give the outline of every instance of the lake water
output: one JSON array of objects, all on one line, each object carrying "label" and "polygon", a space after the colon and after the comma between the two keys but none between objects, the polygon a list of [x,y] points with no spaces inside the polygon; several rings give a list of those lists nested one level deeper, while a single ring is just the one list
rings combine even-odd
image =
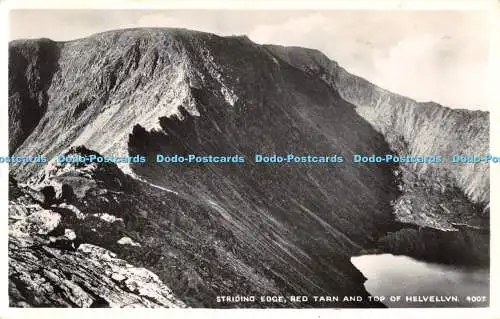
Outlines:
[{"label": "lake water", "polygon": [[[385,296],[383,303],[389,307],[483,307],[488,306],[489,286],[489,269],[475,269],[428,263],[405,256],[397,256],[390,254],[378,254],[376,255],[365,255],[351,258],[351,262],[360,270],[367,279],[365,286],[366,290],[373,296]],[[457,295],[459,302],[406,302],[406,296],[419,296],[424,297],[434,296],[443,298]],[[402,296],[400,301],[389,301],[389,296]],[[467,300],[467,296],[474,297]]]}]

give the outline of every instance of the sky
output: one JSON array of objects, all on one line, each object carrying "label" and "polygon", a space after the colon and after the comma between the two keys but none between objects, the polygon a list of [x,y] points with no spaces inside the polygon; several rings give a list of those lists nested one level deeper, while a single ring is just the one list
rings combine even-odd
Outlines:
[{"label": "sky", "polygon": [[61,41],[84,37],[99,32],[116,29],[136,27],[181,27],[224,35],[247,35],[253,42],[300,46],[318,49],[337,62],[349,72],[363,77],[375,84],[394,92],[421,101],[434,101],[446,106],[488,110],[487,81],[490,28],[488,15],[480,11],[449,11],[325,10],[317,11],[295,10],[143,10],[12,10],[10,17],[10,39],[45,37]]}]

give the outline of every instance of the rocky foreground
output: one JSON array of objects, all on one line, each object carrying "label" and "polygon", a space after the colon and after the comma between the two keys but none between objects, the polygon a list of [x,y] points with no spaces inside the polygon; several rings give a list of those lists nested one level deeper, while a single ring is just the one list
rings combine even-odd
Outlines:
[{"label": "rocky foreground", "polygon": [[[65,192],[56,192],[57,185],[34,189],[27,186],[19,186],[12,177],[9,181],[10,200],[9,206],[9,292],[11,297],[10,306],[17,307],[185,307],[184,303],[174,296],[171,290],[152,272],[144,268],[131,265],[111,251],[86,241],[85,232],[99,232],[110,241],[116,241],[117,245],[136,247],[141,245],[126,236],[116,239],[118,229],[124,229],[123,219],[106,213],[89,215],[81,212],[73,203],[69,194],[74,196],[71,187],[65,184]],[[108,190],[100,189],[101,193]]]}]

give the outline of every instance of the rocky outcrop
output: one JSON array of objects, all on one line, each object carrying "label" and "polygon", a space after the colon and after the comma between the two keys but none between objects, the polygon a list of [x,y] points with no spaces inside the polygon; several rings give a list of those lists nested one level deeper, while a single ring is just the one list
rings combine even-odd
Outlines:
[{"label": "rocky outcrop", "polygon": [[116,258],[115,254],[103,248],[89,244],[82,244],[73,251],[66,249],[54,248],[50,246],[40,245],[25,247],[23,242],[17,237],[10,237],[9,246],[10,256],[9,283],[10,307],[148,307],[152,308],[165,307],[185,307],[184,303],[176,299],[169,288],[162,283],[158,276],[144,268],[135,267],[120,259]]},{"label": "rocky outcrop", "polygon": [[9,208],[9,291],[11,307],[185,307],[184,303],[176,298],[168,287],[153,273],[141,267],[136,267],[117,257],[115,253],[101,247],[83,242],[86,238],[78,238],[74,230],[63,228],[69,224],[64,220],[72,217],[61,215],[71,213],[57,208],[43,209],[37,201],[11,181],[10,189],[11,201]]},{"label": "rocky outcrop", "polygon": [[389,233],[378,240],[377,247],[370,253],[390,253],[394,255],[401,255],[410,256],[418,260],[427,261],[431,263],[470,267],[470,269],[476,269],[473,267],[488,269],[490,262],[489,245],[490,235],[488,231],[472,228],[462,225],[453,225],[459,230],[455,231],[441,231],[431,228],[422,228],[414,227],[410,224],[404,228],[396,232]]}]

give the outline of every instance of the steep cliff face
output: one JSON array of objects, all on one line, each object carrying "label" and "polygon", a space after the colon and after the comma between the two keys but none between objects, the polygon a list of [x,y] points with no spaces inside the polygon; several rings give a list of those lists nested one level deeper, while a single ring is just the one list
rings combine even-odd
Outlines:
[{"label": "steep cliff face", "polygon": [[[336,83],[343,84],[339,89],[340,94],[347,100],[354,104],[359,106],[359,113],[373,124],[376,129],[381,131],[395,150],[402,153],[417,154],[438,154],[451,157],[452,154],[475,155],[484,155],[489,153],[489,113],[480,111],[455,110],[432,103],[418,103],[410,99],[405,98],[376,87],[361,79],[349,74],[341,68],[338,73]],[[480,165],[474,164],[458,165],[448,164],[437,168],[439,177],[446,178],[448,174],[455,179],[456,183],[473,202],[489,203],[489,166],[485,164]],[[426,171],[432,170],[432,165],[422,165],[416,168],[418,174],[426,175]]]},{"label": "steep cliff face", "polygon": [[[45,154],[50,158],[67,146],[69,142],[76,145],[87,144],[93,149],[119,154],[126,154],[126,142],[133,125],[138,124],[149,130],[156,126],[159,118],[176,112],[177,106],[183,105],[195,112],[190,106],[186,69],[187,61],[182,47],[173,35],[181,31],[163,32],[152,32],[144,31],[145,37],[137,37],[133,32],[99,35],[82,40],[58,43],[57,65],[51,70],[53,74],[49,87],[44,89],[49,98],[42,120],[26,115],[22,121],[30,121],[29,125],[34,127],[32,134],[25,140],[16,141],[16,145],[25,142],[22,146],[17,148],[17,153],[30,153]],[[20,58],[18,52],[25,52],[24,47],[37,46],[39,41],[18,41],[11,43],[11,53],[10,58],[12,79],[24,77],[23,70],[14,63]],[[19,112],[27,107],[23,101],[14,99],[10,102],[12,112]],[[18,86],[12,81],[12,96],[24,91],[24,87]],[[25,58],[30,61],[37,59],[36,52],[27,51]],[[16,117],[11,117],[11,127],[17,126],[18,121]],[[30,173],[37,168],[25,170]],[[16,150],[13,146],[10,151]]]},{"label": "steep cliff face", "polygon": [[[384,165],[354,165],[348,162],[354,153],[378,154],[394,152],[441,151],[437,138],[433,136],[433,149],[423,149],[424,130],[417,137],[398,117],[407,114],[389,114],[387,100],[380,116],[393,122],[377,125],[378,118],[360,110],[359,100],[372,101],[371,88],[339,76],[336,64],[317,53],[260,46],[243,37],[219,37],[211,34],[175,29],[133,29],[102,33],[79,40],[50,44],[58,49],[44,92],[43,113],[10,118],[12,128],[29,127],[16,135],[10,151],[18,155],[44,154],[50,159],[62,153],[76,155],[140,155],[148,158],[145,164],[62,164],[53,160],[49,164],[17,163],[10,167],[15,178],[29,185],[21,191],[31,193],[43,209],[21,214],[27,218],[60,215],[59,228],[47,236],[63,236],[65,229],[73,230],[77,239],[72,245],[62,239],[44,244],[59,250],[73,247],[74,260],[83,264],[79,242],[114,252],[112,257],[149,270],[187,306],[226,307],[279,307],[312,306],[308,304],[225,304],[216,302],[216,296],[253,295],[368,295],[362,285],[364,278],[350,262],[350,257],[364,249],[380,247],[380,238],[403,227],[394,221],[393,210],[401,221],[455,231],[454,223],[485,227],[487,223],[476,214],[475,200],[481,201],[485,179],[470,174],[481,181],[470,191],[460,188],[460,174],[450,168],[422,177],[422,169]],[[38,53],[24,48],[38,47],[40,40],[11,42],[11,79],[22,79],[12,82],[10,96],[21,95],[30,79],[16,62],[22,56],[29,61],[37,61]],[[156,154],[247,155],[244,164],[168,164],[154,162]],[[340,155],[346,159],[342,164],[255,164],[254,153],[286,155]],[[27,103],[12,97],[9,106],[14,114],[24,114]],[[336,304],[343,307],[381,306],[365,301]],[[433,209],[449,202],[456,197],[450,215]],[[415,203],[431,203],[417,214]],[[361,97],[340,84],[348,81]],[[31,261],[51,258],[36,252]],[[435,194],[426,189],[435,181],[437,185]],[[19,258],[13,253],[10,262],[17,266]],[[18,296],[19,289],[14,287],[11,295]],[[416,123],[425,123],[424,119],[410,119]],[[57,261],[59,252],[50,252]],[[365,109],[376,108],[366,103]]]},{"label": "steep cliff face", "polygon": [[[351,74],[317,50],[294,47],[270,46],[265,46],[271,53],[304,71],[320,78],[339,93],[343,99],[355,105],[357,113],[365,119],[379,132],[383,134],[386,141],[394,152],[404,155],[438,155],[449,160],[454,154],[483,156],[489,154],[489,116],[488,112],[451,109],[432,102],[418,102],[380,88],[364,79]],[[453,215],[453,212],[460,211],[466,212],[475,211],[479,214],[489,215],[489,165],[485,163],[466,163],[459,164],[443,163],[438,165],[434,164],[401,164],[404,194],[394,206],[401,217],[408,209],[415,210],[415,205],[406,205],[415,197],[420,197],[419,193],[432,191],[436,196],[422,195],[428,198],[439,196],[438,203],[425,208],[426,212],[437,211],[439,215]],[[465,209],[450,204],[449,197],[461,197],[461,192],[467,197],[460,200]],[[414,218],[406,220],[403,216],[402,221],[420,223],[433,227]],[[452,229],[449,223],[439,223],[441,228]],[[435,214],[431,219],[440,218]],[[477,205],[472,208],[471,203]]]},{"label": "steep cliff face", "polygon": [[9,47],[9,84],[8,88],[9,96],[9,104],[16,107],[9,107],[9,146],[10,152],[13,152],[32,132],[46,112],[48,105],[48,95],[47,90],[51,85],[52,77],[57,68],[57,61],[59,57],[59,46],[57,43],[47,39],[41,39],[37,41],[15,41]]}]

